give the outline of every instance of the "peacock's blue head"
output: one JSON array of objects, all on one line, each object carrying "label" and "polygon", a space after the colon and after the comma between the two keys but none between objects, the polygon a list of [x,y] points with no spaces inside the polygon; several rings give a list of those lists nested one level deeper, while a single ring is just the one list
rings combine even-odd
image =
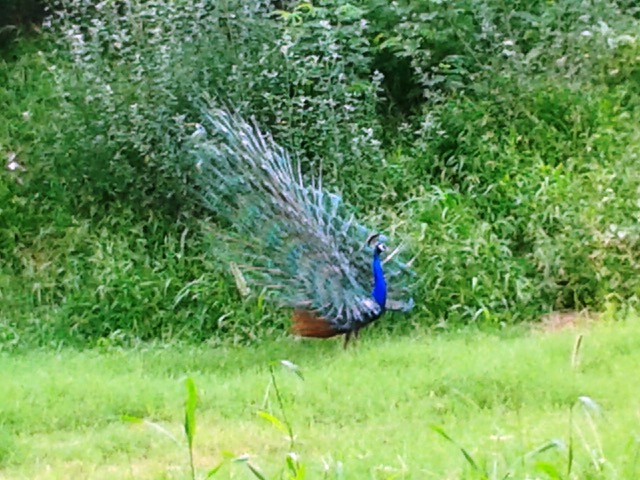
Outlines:
[{"label": "peacock's blue head", "polygon": [[387,247],[382,243],[380,242],[376,244],[374,248],[374,252],[379,255],[381,253],[387,250]]},{"label": "peacock's blue head", "polygon": [[372,233],[367,239],[366,244],[373,247],[375,257],[378,256],[383,252],[387,250],[387,248],[383,241],[385,239],[378,233]]}]

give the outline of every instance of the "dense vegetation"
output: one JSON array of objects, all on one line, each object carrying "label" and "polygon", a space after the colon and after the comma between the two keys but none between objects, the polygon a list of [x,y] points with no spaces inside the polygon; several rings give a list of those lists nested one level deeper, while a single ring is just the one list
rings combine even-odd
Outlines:
[{"label": "dense vegetation", "polygon": [[0,152],[3,162],[0,185],[0,347],[30,342],[49,343],[176,337],[244,340],[283,331],[284,315],[259,301],[241,302],[225,265],[218,264],[207,234],[216,224],[197,202],[187,144],[203,103],[230,104],[272,131],[277,140],[299,156],[308,175],[322,173],[325,186],[342,194],[370,224],[406,241],[416,258],[415,313],[408,322],[445,326],[471,322],[504,323],[532,320],[554,309],[602,308],[608,302],[634,306],[640,291],[639,164],[640,74],[639,9],[632,0],[553,1],[457,0],[445,2],[366,0],[328,0],[315,2],[150,0],[125,2],[53,1],[39,37],[13,39],[1,50],[0,77]]}]

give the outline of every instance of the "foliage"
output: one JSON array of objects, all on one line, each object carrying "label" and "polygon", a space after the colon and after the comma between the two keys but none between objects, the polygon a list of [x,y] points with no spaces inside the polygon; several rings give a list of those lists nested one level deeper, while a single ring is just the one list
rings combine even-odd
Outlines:
[{"label": "foliage", "polygon": [[[611,293],[630,299],[637,295],[639,285],[634,282],[631,272],[637,269],[638,242],[636,193],[639,186],[637,176],[623,174],[635,168],[638,152],[637,134],[626,130],[623,100],[606,91],[582,93],[563,87],[546,86],[533,97],[524,98],[515,107],[472,101],[465,97],[450,101],[430,113],[430,124],[416,141],[414,149],[398,156],[397,161],[440,181],[422,193],[419,183],[414,186],[405,203],[424,224],[417,243],[424,245],[425,289],[433,300],[430,309],[436,317],[447,315],[440,307],[447,306],[454,317],[491,319],[496,311],[509,312],[501,320],[515,320],[533,316],[541,306],[563,309],[597,305]],[[447,133],[460,126],[449,126],[460,118],[468,119],[450,140]]]},{"label": "foliage", "polygon": [[90,2],[72,0],[49,2],[52,12],[41,39],[20,41],[0,65],[0,152],[7,164],[0,174],[0,294],[4,306],[0,326],[3,347],[31,340],[37,343],[166,337],[253,339],[283,330],[284,316],[258,301],[240,301],[227,265],[218,264],[206,232],[218,227],[203,212],[192,189],[192,159],[186,146],[200,119],[200,103],[227,104],[252,117],[301,160],[305,176],[321,176],[327,189],[340,192],[365,222],[389,233],[392,241],[406,240],[418,274],[415,281],[416,321],[445,326],[473,322],[503,323],[534,319],[552,309],[600,308],[614,297],[634,304],[640,291],[637,166],[640,143],[636,127],[639,115],[638,9],[632,1],[595,0],[586,11],[582,1],[532,2],[495,0],[439,2],[359,0],[324,0],[315,2],[175,1]]},{"label": "foliage", "polygon": [[627,42],[626,31],[634,23],[628,15],[639,11],[610,1],[593,1],[586,14],[583,2],[573,1],[547,2],[488,0],[479,3],[472,0],[456,0],[449,2],[426,2],[409,0],[405,2],[387,2],[383,0],[362,1],[367,8],[365,16],[372,22],[371,34],[377,48],[378,62],[384,66],[385,81],[393,97],[403,106],[410,100],[417,101],[422,97],[429,99],[443,99],[450,92],[465,92],[472,95],[485,95],[496,77],[518,82],[539,74],[575,79],[583,74],[590,75],[611,57],[610,47],[612,43]]}]

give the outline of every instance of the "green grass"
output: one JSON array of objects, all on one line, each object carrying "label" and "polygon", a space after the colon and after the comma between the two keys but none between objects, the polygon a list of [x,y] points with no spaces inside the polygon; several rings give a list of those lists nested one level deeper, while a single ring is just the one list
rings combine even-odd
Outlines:
[{"label": "green grass", "polygon": [[[431,6],[448,26],[424,46],[423,20],[387,24],[387,14],[362,19],[395,36],[407,47],[384,53],[358,42],[331,8],[315,12],[337,28],[318,30],[311,19],[289,24],[273,16],[229,15],[219,8],[205,17],[196,3],[160,1],[168,15],[154,15],[161,26],[105,59],[104,35],[117,38],[148,22],[147,2],[130,2],[138,9],[129,16],[108,14],[118,3],[59,18],[57,26],[38,38],[22,38],[0,54],[0,478],[191,478],[191,467],[184,430],[185,378],[193,379],[198,395],[195,421],[188,413],[189,433],[195,432],[193,463],[200,479],[223,459],[245,454],[271,478],[285,478],[286,456],[293,448],[311,479],[322,478],[640,478],[640,389],[638,382],[640,323],[637,317],[587,328],[577,364],[573,352],[579,330],[545,333],[521,327],[484,331],[468,327],[446,333],[408,332],[413,324],[455,327],[476,322],[486,328],[535,319],[550,309],[609,308],[613,299],[634,307],[639,293],[638,164],[640,154],[636,19],[607,0],[596,2],[586,21],[578,0],[550,5],[493,32],[500,46],[510,39],[518,51],[496,55],[495,46],[484,40],[486,22],[468,22],[469,13],[502,17],[502,2],[460,0],[455,19],[449,5]],[[391,336],[388,319],[365,333],[358,348],[344,352],[338,342],[261,341],[281,333],[283,317],[261,303],[241,302],[205,234],[212,226],[190,200],[174,167],[196,112],[188,99],[215,92],[223,103],[242,104],[315,174],[321,157],[326,185],[338,190],[374,225],[396,234],[417,257],[413,317],[402,317],[404,336]],[[387,62],[386,79],[439,72],[463,32],[467,63],[434,98],[432,85],[397,85],[391,96],[367,73]],[[74,25],[87,34],[87,55],[73,55],[63,37]],[[269,369],[284,358],[300,366],[304,380],[277,366],[274,373],[286,409],[280,410]],[[219,477],[250,478],[245,464],[226,462]],[[286,416],[296,436],[291,444],[286,427],[275,428]],[[394,107],[424,97],[408,113]],[[399,68],[412,58],[430,68]],[[534,59],[546,49],[550,67]],[[142,418],[147,422],[126,422],[122,416]],[[177,342],[211,339],[195,346]],[[337,57],[323,55],[338,44]],[[14,159],[23,169],[8,169]]]},{"label": "green grass", "polygon": [[[284,369],[276,369],[276,377],[296,440],[294,448],[307,470],[307,478],[337,478],[484,478],[465,459],[460,450],[431,427],[436,424],[467,451],[487,477],[556,478],[543,472],[559,471],[559,478],[639,478],[640,390],[635,373],[640,362],[640,321],[635,319],[552,333],[511,328],[502,332],[481,332],[469,329],[454,333],[377,338],[369,331],[355,349],[344,352],[338,342],[299,342],[289,339],[270,342],[249,348],[142,345],[132,349],[106,348],[85,351],[51,350],[7,353],[0,355],[0,478],[190,478],[190,469],[183,429],[186,376],[194,379],[199,396],[193,461],[200,477],[221,460],[224,451],[248,455],[270,478],[282,471],[290,445],[285,434],[256,414],[262,409],[282,418],[272,387],[268,396],[270,362],[286,359],[300,365],[304,381]],[[140,416],[170,431],[179,444],[153,427],[123,422],[122,415]],[[222,478],[251,478],[244,464],[230,464],[217,474]],[[572,367],[572,353],[578,333],[585,333],[577,365]],[[562,446],[527,456],[528,452],[556,439]],[[600,406],[594,411],[577,399],[586,395]],[[571,434],[573,440],[571,473],[567,476]],[[573,427],[569,422],[573,406]]]}]

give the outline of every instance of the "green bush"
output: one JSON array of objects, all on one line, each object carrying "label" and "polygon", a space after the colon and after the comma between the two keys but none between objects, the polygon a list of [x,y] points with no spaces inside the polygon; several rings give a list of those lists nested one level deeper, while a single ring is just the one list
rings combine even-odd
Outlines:
[{"label": "green bush", "polygon": [[610,45],[627,41],[627,34],[633,31],[634,20],[628,6],[605,0],[591,3],[587,12],[583,3],[576,1],[559,2],[486,0],[479,3],[472,0],[456,0],[448,2],[387,2],[383,0],[360,1],[365,6],[364,17],[371,22],[370,37],[375,48],[376,61],[385,75],[385,85],[389,87],[390,97],[404,107],[436,100],[452,92],[486,95],[494,79],[502,77],[513,82],[518,82],[539,74],[572,79],[589,76],[611,57]]},{"label": "green bush", "polygon": [[[430,112],[431,126],[417,138],[411,150],[397,157],[397,162],[429,179],[430,186],[421,185],[417,178],[404,180],[411,192],[405,202],[412,222],[423,221],[423,230],[417,240],[425,263],[419,270],[426,271],[422,305],[426,315],[461,320],[478,317],[481,313],[501,321],[536,317],[550,309],[596,308],[612,295],[635,301],[640,284],[631,272],[638,268],[637,190],[640,186],[635,175],[626,173],[636,168],[640,145],[632,124],[627,124],[626,98],[617,92],[592,87],[586,92],[542,82],[533,96],[525,97],[513,109],[493,101],[476,101],[463,97],[453,100]],[[455,143],[445,137],[454,131]],[[463,315],[456,314],[460,309],[469,310]]]},{"label": "green bush", "polygon": [[226,265],[220,265],[205,232],[214,225],[193,192],[190,158],[185,146],[200,119],[200,104],[230,105],[255,119],[298,157],[309,176],[321,173],[328,189],[340,191],[369,223],[383,227],[395,239],[406,238],[415,262],[416,319],[425,323],[510,322],[534,319],[551,309],[599,308],[613,296],[634,302],[639,292],[637,178],[639,81],[638,9],[632,4],[604,0],[592,1],[587,13],[581,1],[507,3],[503,1],[405,2],[328,0],[315,2],[174,1],[90,2],[75,0],[50,4],[57,13],[45,22],[45,34],[38,43],[23,43],[24,53],[0,67],[0,100],[9,107],[0,112],[0,155],[14,155],[26,169],[0,173],[0,295],[9,307],[0,323],[0,341],[19,344],[21,331],[41,342],[64,338],[90,340],[101,337],[230,337],[240,341],[282,328],[285,316],[251,300],[241,304]]},{"label": "green bush", "polygon": [[225,281],[223,273],[228,266],[216,264],[215,255],[205,254],[206,232],[181,226],[179,235],[164,234],[165,226],[153,219],[136,224],[134,214],[121,211],[118,217],[94,223],[87,221],[76,222],[60,232],[42,231],[28,247],[23,245],[13,253],[22,260],[19,283],[0,282],[7,310],[14,318],[5,318],[7,343],[14,337],[13,332],[23,332],[47,342],[82,342],[104,337],[119,339],[184,338],[206,339],[212,336],[226,337],[239,342],[264,335],[276,328],[282,328],[282,323],[259,303],[248,303],[245,307],[234,305],[233,299],[238,297],[233,283]]},{"label": "green bush", "polygon": [[154,0],[123,5],[103,1],[93,5],[80,1],[64,2],[64,13],[49,20],[50,29],[63,51],[69,51],[69,66],[55,72],[62,104],[61,119],[68,127],[61,141],[75,148],[55,169],[58,177],[77,193],[77,207],[93,210],[96,203],[125,202],[135,208],[162,210],[175,217],[181,211],[192,208],[182,145],[200,118],[198,104],[204,96],[214,95],[217,103],[231,105],[269,125],[278,138],[319,166],[322,157],[328,180],[338,178],[337,170],[382,159],[377,137],[381,127],[374,116],[380,78],[367,67],[368,46],[359,23],[322,8],[301,8],[296,22],[287,14],[275,20],[267,3],[229,2],[219,7],[207,2]]}]

